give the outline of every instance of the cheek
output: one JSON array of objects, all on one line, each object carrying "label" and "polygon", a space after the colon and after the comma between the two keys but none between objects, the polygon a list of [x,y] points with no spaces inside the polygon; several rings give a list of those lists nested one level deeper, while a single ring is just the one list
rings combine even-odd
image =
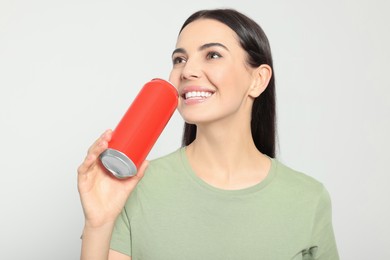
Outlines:
[{"label": "cheek", "polygon": [[237,71],[233,66],[227,66],[221,67],[223,66],[219,67],[220,68],[210,70],[208,74],[209,81],[215,86],[221,90],[221,94],[225,95],[231,92],[235,92],[236,90],[236,86],[240,81],[240,76]]},{"label": "cheek", "polygon": [[216,68],[215,67],[211,68],[208,68],[207,72],[207,76],[210,82],[216,86],[218,87],[222,87],[232,83],[233,75],[234,71],[228,67],[225,67],[221,66]]},{"label": "cheek", "polygon": [[180,72],[176,71],[178,70],[173,69],[172,70],[169,76],[169,82],[173,84],[176,88],[178,88],[180,81]]}]

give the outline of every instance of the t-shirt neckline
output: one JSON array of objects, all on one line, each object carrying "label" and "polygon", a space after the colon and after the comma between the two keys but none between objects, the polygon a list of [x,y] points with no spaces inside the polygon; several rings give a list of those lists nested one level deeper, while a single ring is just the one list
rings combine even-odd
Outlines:
[{"label": "t-shirt neckline", "polygon": [[249,187],[241,189],[231,190],[223,189],[213,186],[206,182],[196,175],[191,166],[185,151],[186,149],[185,147],[181,147],[179,152],[181,161],[185,170],[185,172],[189,177],[203,188],[207,189],[210,191],[222,194],[231,195],[241,195],[248,194],[259,191],[263,189],[270,184],[275,177],[277,172],[277,162],[274,158],[268,157],[271,161],[271,166],[268,173],[265,178],[258,183]]}]

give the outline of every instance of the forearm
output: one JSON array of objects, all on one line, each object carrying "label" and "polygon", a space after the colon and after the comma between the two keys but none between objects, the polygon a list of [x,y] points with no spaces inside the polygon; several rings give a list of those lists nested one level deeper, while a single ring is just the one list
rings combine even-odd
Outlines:
[{"label": "forearm", "polygon": [[87,224],[85,225],[82,237],[81,257],[79,258],[82,260],[107,260],[110,246],[110,242],[113,229],[115,223],[113,222],[100,227],[91,227]]}]

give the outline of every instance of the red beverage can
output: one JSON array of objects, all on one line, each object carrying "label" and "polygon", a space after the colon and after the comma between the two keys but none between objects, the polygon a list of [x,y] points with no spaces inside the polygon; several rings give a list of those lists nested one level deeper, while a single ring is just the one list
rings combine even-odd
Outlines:
[{"label": "red beverage can", "polygon": [[158,78],[152,80],[144,85],[114,130],[107,149],[100,155],[100,159],[105,168],[117,178],[125,178],[133,176],[137,173],[137,170],[145,159],[173,114],[178,104],[178,94],[177,89],[169,82]]}]

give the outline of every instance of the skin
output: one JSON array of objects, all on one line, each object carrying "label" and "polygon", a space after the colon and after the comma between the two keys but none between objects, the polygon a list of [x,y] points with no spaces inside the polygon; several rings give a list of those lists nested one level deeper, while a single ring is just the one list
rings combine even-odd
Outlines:
[{"label": "skin", "polygon": [[131,192],[142,178],[148,162],[146,161],[142,164],[136,176],[123,180],[119,180],[114,177],[103,168],[98,157],[104,150],[108,148],[108,143],[111,139],[112,135],[112,130],[108,130],[99,137],[89,149],[85,159],[78,169],[78,187],[85,218],[85,223],[82,238],[81,259],[112,259],[117,260],[132,259],[127,256],[109,249],[110,240],[115,221],[123,208]]},{"label": "skin", "polygon": [[[207,19],[203,19],[192,22],[184,28],[178,38],[176,48],[172,55],[173,67],[169,80],[176,86],[181,94],[190,86],[213,91],[213,95],[202,102],[189,105],[182,96],[179,100],[178,109],[185,121],[197,125],[197,135],[195,141],[186,148],[186,152],[191,165],[197,175],[206,182],[221,189],[240,189],[255,185],[265,178],[270,167],[270,160],[257,150],[251,136],[250,121],[254,98],[258,97],[265,89],[273,72],[267,64],[254,68],[247,65],[247,55],[240,45],[234,31],[224,24],[215,20]],[[201,35],[201,37],[194,37],[194,35]]]},{"label": "skin", "polygon": [[[169,80],[176,86],[181,95],[190,90],[205,90],[213,94],[206,99],[195,99],[190,102],[180,96],[178,109],[185,121],[197,125],[197,136],[195,141],[185,149],[194,172],[202,179],[209,184],[222,189],[243,189],[254,185],[260,182],[266,177],[271,164],[269,158],[260,153],[256,148],[251,137],[250,120],[253,100],[265,90],[272,74],[271,68],[265,64],[253,69],[246,62],[246,54],[239,44],[236,34],[227,26],[217,21],[208,19],[199,19],[187,25],[178,37],[176,48],[172,55],[173,67]],[[78,187],[85,218],[81,255],[81,259],[92,259],[127,260],[132,258],[109,249],[110,240],[115,221],[125,204],[132,191],[143,177],[147,165],[147,161],[142,164],[136,176],[123,180],[118,180],[106,172],[99,162],[98,157],[107,147],[112,135],[112,130],[107,130],[89,149],[85,159],[78,169]]]}]

